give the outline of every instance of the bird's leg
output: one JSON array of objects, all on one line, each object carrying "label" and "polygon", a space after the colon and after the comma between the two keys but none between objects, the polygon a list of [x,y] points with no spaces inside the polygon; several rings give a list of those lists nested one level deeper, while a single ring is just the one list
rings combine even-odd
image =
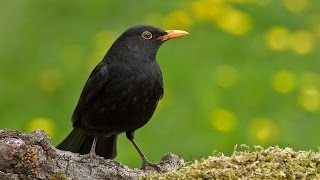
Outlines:
[{"label": "bird's leg", "polygon": [[93,165],[93,159],[97,157],[95,150],[98,138],[97,134],[96,136],[95,134],[91,148],[88,155],[89,159],[89,164],[90,168],[89,169],[90,175],[92,175]]},{"label": "bird's leg", "polygon": [[90,150],[89,153],[82,156],[81,161],[83,161],[87,163],[89,163],[89,172],[91,176],[92,174],[94,165],[93,167],[93,161],[96,157],[97,159],[97,156],[95,150],[98,138],[98,135],[95,135],[93,139],[92,145]]},{"label": "bird's leg", "polygon": [[83,155],[82,159],[91,160],[97,157],[95,150],[98,138],[98,137],[96,134],[93,139],[92,145],[90,151],[89,150],[88,154]]},{"label": "bird's leg", "polygon": [[94,158],[96,156],[96,152],[95,151],[96,145],[98,138],[98,136],[94,136],[93,142],[89,153],[90,157],[90,158]]},{"label": "bird's leg", "polygon": [[161,169],[159,165],[155,164],[150,162],[143,153],[134,139],[134,132],[132,131],[127,131],[126,134],[127,138],[131,141],[135,148],[138,152],[142,159],[142,165],[141,169],[146,170],[151,168],[157,170],[157,171],[161,171]]}]

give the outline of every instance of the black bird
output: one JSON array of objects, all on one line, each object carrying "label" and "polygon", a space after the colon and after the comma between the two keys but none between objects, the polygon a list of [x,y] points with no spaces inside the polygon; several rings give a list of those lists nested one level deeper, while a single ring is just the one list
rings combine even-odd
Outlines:
[{"label": "black bird", "polygon": [[138,146],[134,139],[134,132],[147,123],[152,116],[157,106],[158,102],[163,97],[163,89],[162,74],[159,66],[156,60],[156,54],[161,44],[167,40],[183,36],[189,34],[185,31],[177,30],[162,30],[156,27],[145,25],[140,25],[128,29],[115,41],[100,63],[94,69],[91,73],[84,87],[76,107],[72,115],[73,131],[58,145],[58,149],[70,151],[82,154],[98,155],[108,159],[113,159],[116,155],[116,142],[118,134],[125,132],[128,139],[132,142],[142,159],[142,168],[152,165],[144,155]]}]

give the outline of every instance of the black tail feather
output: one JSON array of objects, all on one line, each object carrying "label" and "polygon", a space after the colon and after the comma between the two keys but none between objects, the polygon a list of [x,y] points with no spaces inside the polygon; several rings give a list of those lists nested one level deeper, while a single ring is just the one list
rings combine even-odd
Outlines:
[{"label": "black tail feather", "polygon": [[[72,152],[82,154],[88,154],[90,151],[93,141],[94,136],[89,136],[85,134],[82,130],[78,128],[74,128],[72,132],[57,146],[58,149]],[[112,135],[109,137],[99,136],[97,142],[95,151],[97,155],[103,157],[107,159],[113,159],[116,155],[116,145],[117,135]]]}]

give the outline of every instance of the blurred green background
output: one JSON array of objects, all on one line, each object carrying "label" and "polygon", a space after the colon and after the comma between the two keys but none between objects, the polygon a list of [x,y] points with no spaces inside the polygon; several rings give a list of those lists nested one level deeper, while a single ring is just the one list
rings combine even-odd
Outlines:
[{"label": "blurred green background", "polygon": [[[20,0],[18,1],[1,1],[0,13],[0,129],[7,128],[28,131],[41,128],[51,135],[53,143],[57,145],[71,130],[71,116],[85,82],[94,66],[100,61],[114,40],[128,27],[139,24],[150,24],[166,29],[181,29],[189,31],[189,36],[165,43],[159,50],[157,58],[163,72],[165,91],[164,97],[150,122],[136,132],[136,139],[149,159],[158,162],[164,153],[169,151],[177,154],[188,160],[211,155],[214,149],[229,155],[236,144],[260,145],[265,146],[275,145],[288,146],[301,150],[317,149],[319,145],[320,105],[320,1],[302,0],[222,0],[132,1],[128,0],[112,1],[70,1],[58,0],[34,1]],[[140,167],[141,160],[131,143],[122,134],[119,139],[117,160],[132,167]]]}]

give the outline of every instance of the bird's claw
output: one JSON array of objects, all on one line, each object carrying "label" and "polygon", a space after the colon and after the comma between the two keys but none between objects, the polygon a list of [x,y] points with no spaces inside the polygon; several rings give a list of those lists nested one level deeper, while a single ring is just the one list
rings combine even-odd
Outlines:
[{"label": "bird's claw", "polygon": [[147,160],[145,160],[142,162],[142,165],[141,169],[146,171],[149,170],[154,171],[161,172],[161,168],[158,164],[152,163]]},{"label": "bird's claw", "polygon": [[94,162],[92,161],[96,159],[99,157],[95,154],[89,154],[91,153],[82,155],[80,162],[81,161],[89,162],[88,161],[91,163]]}]

